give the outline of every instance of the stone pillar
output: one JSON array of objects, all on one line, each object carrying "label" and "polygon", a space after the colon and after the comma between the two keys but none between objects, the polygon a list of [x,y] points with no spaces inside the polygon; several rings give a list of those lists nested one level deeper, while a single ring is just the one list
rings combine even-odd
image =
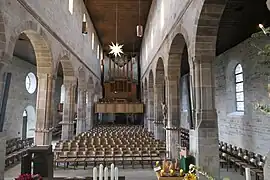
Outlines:
[{"label": "stone pillar", "polygon": [[[200,56],[196,58],[195,64],[195,68],[192,74],[195,81],[196,106],[195,119],[195,130],[192,130],[190,134],[190,153],[195,156],[197,166],[199,166],[215,178],[219,179],[220,175],[219,162],[219,147],[218,132],[217,115],[214,102],[214,86],[213,73],[211,59],[208,61],[199,61]],[[202,176],[200,179],[204,179]]]},{"label": "stone pillar", "polygon": [[180,137],[178,132],[179,128],[180,121],[179,94],[179,83],[178,76],[173,78],[171,77],[168,78],[166,88],[167,86],[167,94],[166,92],[167,97],[168,117],[167,115],[168,120],[166,130],[166,147],[168,154],[168,158],[172,159],[176,159],[178,157],[177,152],[177,145],[180,141]]},{"label": "stone pillar", "polygon": [[52,121],[52,94],[53,80],[53,76],[50,74],[39,74],[37,75],[38,79],[38,89],[37,93],[36,112],[37,118],[35,134],[35,144],[38,145],[51,145],[52,137],[52,127],[51,129]]},{"label": "stone pillar", "polygon": [[61,121],[62,127],[62,131],[61,140],[69,140],[73,138],[74,132],[74,123],[73,123],[75,116],[74,118],[75,112],[74,114],[75,102],[75,96],[76,86],[74,83],[70,82],[64,82],[65,90],[65,100],[63,106],[63,110],[62,123]]},{"label": "stone pillar", "polygon": [[78,100],[77,115],[78,113],[77,124],[76,135],[80,134],[81,133],[86,131],[86,90],[81,88],[79,88],[78,91]]},{"label": "stone pillar", "polygon": [[86,131],[87,131],[93,128],[94,124],[94,119],[93,112],[94,108],[92,107],[94,107],[93,96],[93,92],[89,91],[87,92],[88,94],[88,102],[86,104]]},{"label": "stone pillar", "polygon": [[5,165],[6,149],[6,134],[4,132],[0,132],[0,157],[2,158],[1,162],[2,162],[0,166],[0,179],[4,179]]},{"label": "stone pillar", "polygon": [[148,100],[147,95],[148,97],[147,90],[147,85],[144,89],[143,96],[144,96],[143,100],[144,98],[144,107],[145,105],[144,112],[144,128],[147,128],[149,131],[148,127],[149,129],[148,123],[149,125],[148,118]]},{"label": "stone pillar", "polygon": [[161,103],[165,100],[163,99],[164,95],[164,79],[162,79],[160,83],[160,80],[156,80],[154,91],[154,135],[156,139],[165,140],[165,131],[163,123],[163,117]]},{"label": "stone pillar", "polygon": [[147,111],[148,117],[148,131],[150,132],[154,132],[154,96],[153,87],[149,88],[151,87],[147,88],[149,89],[148,94],[148,113]]}]

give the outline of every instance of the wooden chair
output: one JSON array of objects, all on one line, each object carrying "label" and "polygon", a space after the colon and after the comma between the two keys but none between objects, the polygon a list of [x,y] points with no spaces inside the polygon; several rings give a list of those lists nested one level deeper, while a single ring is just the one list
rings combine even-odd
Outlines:
[{"label": "wooden chair", "polygon": [[78,167],[79,164],[82,163],[84,164],[84,171],[86,167],[86,162],[87,152],[85,151],[80,151],[77,153],[77,157],[75,161],[76,161],[76,166]]},{"label": "wooden chair", "polygon": [[67,152],[67,160],[66,158],[67,167],[68,169],[69,164],[72,163],[73,163],[73,166],[75,170],[76,168],[76,164],[77,156],[77,152],[75,151],[69,151],[71,152]]},{"label": "wooden chair", "polygon": [[95,151],[87,151],[86,156],[85,163],[85,167],[89,166],[87,165],[90,164],[92,163],[95,168],[96,164],[96,155]]},{"label": "wooden chair", "polygon": [[54,161],[56,165],[57,168],[59,165],[59,163],[63,163],[64,165],[64,170],[66,167],[67,153],[66,151],[61,151],[63,152],[58,152],[56,153],[56,157]]}]

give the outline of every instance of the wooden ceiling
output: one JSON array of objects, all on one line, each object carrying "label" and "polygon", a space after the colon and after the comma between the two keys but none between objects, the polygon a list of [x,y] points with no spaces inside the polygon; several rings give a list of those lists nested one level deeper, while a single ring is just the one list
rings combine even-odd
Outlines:
[{"label": "wooden ceiling", "polygon": [[[138,38],[136,35],[136,27],[139,22],[139,0],[84,0],[86,6],[89,14],[96,30],[104,51],[108,52],[109,48],[109,44],[116,41],[116,5],[117,3],[118,15],[118,42],[121,44],[125,44],[123,48],[124,52],[134,52],[139,52],[140,50],[141,42],[142,38]],[[140,17],[141,24],[145,27],[149,11],[151,6],[152,0],[140,0],[141,18]]]}]

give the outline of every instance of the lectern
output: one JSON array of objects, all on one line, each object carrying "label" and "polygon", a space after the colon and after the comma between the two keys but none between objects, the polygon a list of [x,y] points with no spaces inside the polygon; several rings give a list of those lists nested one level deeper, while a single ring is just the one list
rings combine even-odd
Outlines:
[{"label": "lectern", "polygon": [[[23,158],[22,156],[21,169],[21,173],[23,174],[27,173],[32,174],[38,174],[44,178],[53,179],[53,156],[52,147],[51,145],[49,146],[35,146],[29,149],[27,153]],[[33,172],[30,171],[33,169]],[[32,164],[33,162],[33,166],[32,168]]]}]

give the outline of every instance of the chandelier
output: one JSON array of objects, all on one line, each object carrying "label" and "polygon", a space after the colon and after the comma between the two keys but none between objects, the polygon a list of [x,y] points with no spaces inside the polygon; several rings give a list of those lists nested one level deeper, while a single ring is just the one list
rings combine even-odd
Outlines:
[{"label": "chandelier", "polygon": [[115,57],[119,57],[117,56],[121,57],[121,54],[124,54],[122,48],[125,45],[121,45],[117,42],[118,36],[118,2],[116,2],[116,43],[113,43],[112,41],[111,45],[109,45],[110,50],[109,54],[113,54]]}]

